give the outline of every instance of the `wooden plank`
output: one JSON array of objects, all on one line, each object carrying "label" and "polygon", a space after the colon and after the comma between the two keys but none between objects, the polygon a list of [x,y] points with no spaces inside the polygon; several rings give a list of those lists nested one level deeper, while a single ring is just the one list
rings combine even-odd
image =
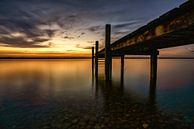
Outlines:
[{"label": "wooden plank", "polygon": [[157,19],[140,28],[134,32],[122,38],[111,45],[111,49],[114,50],[120,49],[120,48],[133,45],[136,44],[140,44],[147,40],[166,34],[177,31],[181,29],[188,28],[193,25],[194,25],[194,3],[193,1],[189,1],[184,4],[180,6],[180,7],[168,12]]}]

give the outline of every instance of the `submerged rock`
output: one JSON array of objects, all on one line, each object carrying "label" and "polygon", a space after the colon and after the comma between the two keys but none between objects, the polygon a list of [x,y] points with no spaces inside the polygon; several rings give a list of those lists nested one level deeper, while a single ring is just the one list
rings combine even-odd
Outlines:
[{"label": "submerged rock", "polygon": [[142,127],[143,125],[143,128],[148,128],[149,124],[145,123],[143,123]]}]

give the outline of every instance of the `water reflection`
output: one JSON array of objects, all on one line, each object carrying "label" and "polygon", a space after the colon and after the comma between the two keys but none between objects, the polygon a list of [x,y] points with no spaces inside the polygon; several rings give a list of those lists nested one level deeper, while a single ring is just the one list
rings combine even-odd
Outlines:
[{"label": "water reflection", "polygon": [[[114,81],[114,80],[109,81],[105,81],[105,78],[102,73],[100,77],[97,73],[97,75],[93,75],[92,78],[94,81],[95,79],[95,86],[93,82],[93,87],[96,87],[96,90],[95,88],[97,95],[99,91],[99,87],[102,88],[101,86],[105,87],[107,89],[103,91],[110,93],[110,95],[112,95],[111,90],[112,92],[112,88],[113,90],[115,86],[117,89],[117,93],[119,93],[118,98],[124,94],[125,93],[124,78],[124,57],[125,56],[121,57],[120,66],[120,79],[119,83]],[[146,94],[150,94],[148,96],[147,103],[155,105],[154,104],[156,103],[156,82],[157,78],[155,77],[154,76],[150,82],[149,93]],[[155,82],[155,83],[151,83],[154,82]]]},{"label": "water reflection", "polygon": [[[170,116],[157,108],[156,101],[156,92],[154,87],[154,89],[150,89],[148,97],[144,102],[140,102],[137,98],[135,98],[130,94],[133,92],[126,92],[124,89],[123,85],[120,85],[123,79],[121,75],[120,82],[109,81],[105,81],[102,77],[97,78],[96,82],[98,82],[96,85],[97,99],[101,99],[103,101],[102,108],[101,116],[103,119],[100,124],[97,122],[98,125],[108,125],[107,128],[113,128],[117,129],[122,128],[149,128],[153,129],[158,128],[189,128],[189,126],[182,121],[184,121],[181,117],[177,116]],[[152,88],[152,86],[149,87]]]},{"label": "water reflection", "polygon": [[[14,128],[18,129],[25,128],[52,128],[50,129],[57,128],[80,129],[95,128],[104,129],[109,128],[113,129],[138,128],[184,128],[188,128],[187,118],[182,116],[189,116],[189,120],[193,117],[194,101],[192,100],[194,91],[193,87],[194,81],[193,76],[194,70],[193,65],[193,61],[167,60],[159,60],[157,89],[151,90],[149,83],[149,60],[125,60],[122,65],[120,58],[113,61],[113,78],[111,82],[104,81],[104,61],[99,61],[98,78],[95,78],[94,70],[92,71],[92,60],[0,60],[0,128],[7,129]],[[123,68],[119,67],[124,64]]]},{"label": "water reflection", "polygon": [[[16,60],[12,61],[1,61],[0,80],[0,97],[1,95],[0,101],[5,97],[19,98],[23,96],[25,98],[31,98],[35,102],[39,101],[42,99],[46,99],[51,96],[57,96],[64,93],[69,94],[73,92],[77,92],[77,95],[84,96],[84,94],[88,93],[91,81],[90,72],[88,69],[91,65],[87,62],[89,61],[79,60],[79,64],[77,64],[77,61],[68,60],[64,61],[58,60],[51,61],[49,60],[45,61],[37,60],[24,60],[22,61]],[[80,89],[82,91],[86,91],[86,93],[80,92],[79,93]],[[83,77],[83,73],[85,74]]]}]

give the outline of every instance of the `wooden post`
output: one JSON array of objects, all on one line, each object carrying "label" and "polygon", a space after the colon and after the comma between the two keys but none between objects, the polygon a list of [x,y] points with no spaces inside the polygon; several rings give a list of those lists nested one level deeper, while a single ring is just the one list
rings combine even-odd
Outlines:
[{"label": "wooden post", "polygon": [[92,47],[92,76],[94,73],[94,56],[95,58],[94,53],[94,47]]},{"label": "wooden post", "polygon": [[100,42],[96,41],[95,48],[95,77],[98,78],[98,53],[99,43]]},{"label": "wooden post", "polygon": [[94,58],[95,60],[94,56],[95,58],[94,53],[94,47],[92,47],[92,88],[94,84]]},{"label": "wooden post", "polygon": [[96,41],[95,46],[95,92],[97,98],[98,96],[98,55],[99,43],[100,42]]},{"label": "wooden post", "polygon": [[155,96],[156,89],[157,79],[157,57],[159,53],[159,51],[157,50],[152,50],[151,53],[151,59],[150,66],[151,64],[150,77],[150,95],[153,96],[151,95]]},{"label": "wooden post", "polygon": [[94,47],[92,47],[92,58],[94,61]]},{"label": "wooden post", "polygon": [[105,30],[105,77],[106,81],[112,80],[111,79],[112,73],[112,59],[110,46],[111,34],[111,25],[109,24],[107,24]]},{"label": "wooden post", "polygon": [[121,58],[121,87],[123,87],[124,83],[124,55],[122,55]]}]

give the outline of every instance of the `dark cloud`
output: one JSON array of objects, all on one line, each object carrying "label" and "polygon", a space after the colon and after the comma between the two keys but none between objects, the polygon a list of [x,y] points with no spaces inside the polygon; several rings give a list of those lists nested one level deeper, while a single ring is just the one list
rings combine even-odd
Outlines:
[{"label": "dark cloud", "polygon": [[49,47],[48,45],[44,45],[38,44],[45,41],[48,41],[48,39],[36,39],[29,41],[26,40],[22,37],[1,37],[0,40],[0,42],[4,43],[5,46],[18,47],[25,48],[29,48],[30,46],[30,48],[45,47]]},{"label": "dark cloud", "polygon": [[81,34],[76,37],[79,38],[80,38],[86,34],[85,32],[81,32],[83,33],[79,33]]},{"label": "dark cloud", "polygon": [[101,30],[105,27],[103,26],[97,25],[99,26],[92,26],[87,29],[91,32],[99,32],[99,30]]},{"label": "dark cloud", "polygon": [[114,29],[117,29],[128,28],[129,26],[139,24],[140,21],[136,21],[138,20],[134,21],[131,21],[126,23],[122,23],[114,25],[113,26]]},{"label": "dark cloud", "polygon": [[64,36],[64,39],[70,39],[71,40],[76,38],[74,37],[68,36]]},{"label": "dark cloud", "polygon": [[[0,42],[8,46],[21,47],[48,47],[40,44],[47,42],[57,35],[61,35],[62,39],[70,39],[81,38],[81,36],[86,37],[87,34],[91,32],[97,36],[94,40],[103,38],[104,26],[107,22],[113,24],[113,37],[118,37],[125,32],[129,32],[144,24],[146,24],[149,20],[154,18],[185,1],[185,0],[168,1],[160,0],[110,0],[112,1],[106,0],[0,0]],[[19,33],[23,35],[22,37],[12,36],[13,33]],[[64,31],[72,33],[64,36]],[[145,17],[139,21],[138,20],[143,17]]]},{"label": "dark cloud", "polygon": [[43,33],[47,35],[47,36],[51,38],[52,37],[54,37],[57,31],[58,30],[54,30],[46,29],[42,31],[44,32]]},{"label": "dark cloud", "polygon": [[83,32],[79,35],[85,35],[85,32]]},{"label": "dark cloud", "polygon": [[93,45],[89,45],[85,46],[86,45],[82,46],[81,44],[76,44],[75,47],[78,48],[86,49],[90,49],[94,46]]}]

